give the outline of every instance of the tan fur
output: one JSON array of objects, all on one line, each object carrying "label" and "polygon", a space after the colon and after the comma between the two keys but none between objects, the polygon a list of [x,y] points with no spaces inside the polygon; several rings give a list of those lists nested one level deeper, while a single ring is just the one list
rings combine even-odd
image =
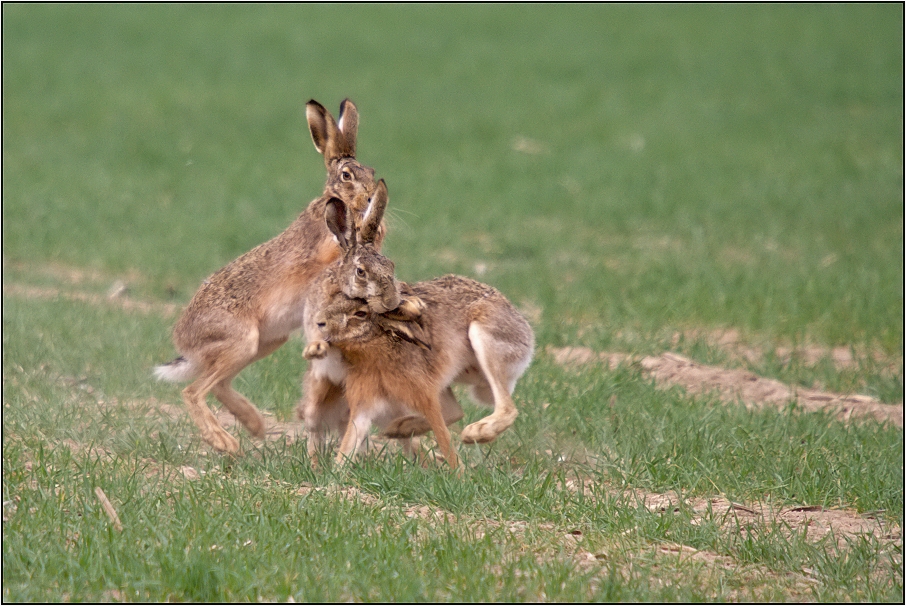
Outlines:
[{"label": "tan fur", "polygon": [[378,183],[360,225],[356,224],[342,199],[333,198],[327,202],[325,217],[326,224],[342,249],[342,256],[324,271],[318,282],[327,281],[350,297],[365,299],[373,311],[380,314],[400,307],[400,298],[392,261],[380,254],[374,240],[379,233],[388,200],[387,186],[382,178]]},{"label": "tan fur", "polygon": [[324,341],[311,340],[305,351],[306,358],[325,361],[323,377],[334,370],[332,384],[345,386],[345,403],[336,390],[326,399],[324,386],[312,391],[307,388],[299,407],[299,416],[305,421],[310,449],[323,445],[326,430],[344,430],[337,461],[342,462],[361,450],[372,422],[399,439],[433,430],[443,456],[454,470],[460,465],[447,426],[463,416],[449,385],[457,381],[473,386],[473,395],[480,403],[494,406],[493,414],[463,429],[463,442],[490,442],[512,425],[518,413],[511,397],[515,384],[532,359],[534,339],[530,326],[506,298],[494,288],[464,277],[449,276],[410,285],[400,284],[401,295],[422,301],[421,316],[417,323],[429,347],[422,347],[399,333],[399,322],[386,314],[375,314],[363,300],[350,298],[335,289],[313,290],[307,306],[306,325],[312,317]]},{"label": "tan fur", "polygon": [[[306,295],[326,269],[340,258],[341,250],[325,222],[325,213],[331,198],[339,199],[348,207],[353,225],[366,210],[377,187],[373,169],[355,161],[358,112],[348,99],[341,104],[340,127],[325,108],[312,99],[306,106],[306,115],[315,148],[324,155],[327,177],[323,193],[281,234],[244,254],[205,280],[175,326],[173,336],[180,358],[154,369],[158,377],[167,380],[195,379],[181,394],[204,440],[218,450],[231,453],[239,452],[239,442],[222,428],[206,404],[206,396],[210,391],[255,437],[264,437],[264,420],[258,409],[231,387],[232,379],[247,365],[270,354],[286,342],[290,333],[302,325]],[[379,251],[386,230],[382,221],[374,229],[371,243],[375,252]]]}]

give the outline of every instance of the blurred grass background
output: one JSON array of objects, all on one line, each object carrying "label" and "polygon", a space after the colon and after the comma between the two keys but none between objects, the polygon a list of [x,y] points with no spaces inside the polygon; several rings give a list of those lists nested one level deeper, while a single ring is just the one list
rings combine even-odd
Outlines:
[{"label": "blurred grass background", "polygon": [[342,97],[352,97],[361,111],[359,158],[389,181],[392,217],[386,248],[404,279],[421,279],[449,271],[478,275],[518,301],[542,309],[541,341],[607,346],[619,330],[651,334],[665,327],[731,326],[771,338],[902,350],[903,256],[903,12],[899,5],[681,6],[449,6],[445,5],[179,6],[8,5],[3,7],[3,259],[57,261],[118,271],[138,270],[153,294],[187,301],[199,281],[229,260],[279,232],[320,192],[324,172],[308,136],[303,105],[314,97],[335,112]]}]

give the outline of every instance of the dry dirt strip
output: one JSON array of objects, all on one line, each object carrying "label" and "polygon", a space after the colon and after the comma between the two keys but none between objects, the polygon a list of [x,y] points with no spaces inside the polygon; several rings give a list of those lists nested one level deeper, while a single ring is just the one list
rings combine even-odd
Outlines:
[{"label": "dry dirt strip", "polygon": [[[780,532],[786,535],[803,534],[813,543],[829,537],[837,549],[847,549],[847,542],[860,536],[872,535],[890,550],[902,542],[901,528],[896,525],[889,525],[870,513],[861,515],[853,511],[824,509],[820,507],[785,507],[776,509],[769,505],[743,505],[718,497],[686,501],[684,505],[693,509],[692,524],[702,524],[709,520],[717,521],[723,532]],[[433,526],[464,522],[473,537],[478,540],[494,530],[503,530],[534,553],[539,562],[566,557],[572,560],[579,570],[588,572],[603,571],[614,555],[618,557],[621,573],[625,578],[632,575],[633,560],[638,557],[650,561],[650,557],[630,538],[628,545],[621,545],[621,538],[629,538],[635,529],[628,529],[610,545],[593,547],[585,542],[582,530],[548,523],[533,525],[543,536],[534,535],[534,541],[525,536],[529,526],[526,521],[460,518],[440,508],[426,505],[402,506],[406,517],[420,519]],[[805,568],[797,572],[778,574],[761,565],[742,563],[732,556],[673,542],[662,542],[652,546],[662,571],[671,574],[662,564],[673,562],[703,565],[710,575],[732,574],[745,590],[729,592],[738,599],[747,601],[781,584],[792,597],[809,597],[811,586],[822,582],[813,569]],[[318,487],[304,484],[295,491],[301,496],[320,492],[386,510],[389,506],[378,497],[354,487]],[[652,512],[667,515],[678,511],[682,501],[674,494],[607,491],[636,501]],[[594,585],[599,581],[597,574],[589,581]]]},{"label": "dry dirt strip", "polygon": [[904,417],[902,404],[885,404],[869,396],[840,394],[787,385],[777,380],[761,377],[745,370],[723,368],[701,364],[683,356],[669,352],[654,356],[635,357],[625,353],[597,352],[585,347],[548,347],[547,351],[558,364],[566,366],[599,363],[615,368],[620,365],[637,364],[647,376],[652,377],[659,388],[681,387],[691,394],[716,393],[722,401],[729,403],[741,402],[750,407],[759,408],[766,406],[782,407],[794,401],[806,411],[826,411],[845,421],[856,419],[872,419],[902,428]]},{"label": "dry dirt strip", "polygon": [[897,373],[902,365],[902,357],[862,346],[824,346],[816,344],[784,345],[759,345],[747,342],[738,329],[728,328],[710,330],[694,329],[674,333],[671,340],[673,348],[677,348],[681,342],[692,342],[700,340],[726,353],[730,358],[745,363],[757,364],[769,354],[786,363],[797,361],[807,366],[816,366],[824,360],[829,360],[835,368],[855,370],[863,363],[868,362],[885,367],[892,373]]},{"label": "dry dirt strip", "polygon": [[[900,526],[890,525],[881,518],[881,512],[868,512],[861,514],[851,510],[826,508],[819,506],[794,506],[776,507],[769,503],[734,503],[723,497],[709,497],[686,500],[685,505],[691,508],[694,515],[693,524],[699,524],[709,518],[719,522],[721,527],[731,530],[750,527],[754,524],[762,524],[768,528],[779,522],[789,533],[804,531],[809,540],[818,541],[832,533],[837,545],[842,547],[847,539],[863,535],[872,535],[884,542],[901,541],[902,535]],[[649,511],[665,513],[678,510],[683,501],[674,493],[661,494],[637,492],[636,497]]]},{"label": "dry dirt strip", "polygon": [[[729,529],[759,524],[769,525],[779,522],[791,530],[806,529],[809,539],[817,541],[832,533],[839,545],[846,539],[862,535],[873,535],[881,541],[902,541],[900,526],[886,524],[876,512],[862,513],[844,509],[830,509],[818,506],[796,506],[776,507],[768,503],[734,503],[722,497],[683,499],[675,493],[654,493],[642,491],[622,491],[609,489],[605,491],[618,497],[624,497],[653,512],[660,513],[676,512],[682,506],[691,508],[698,523],[706,519],[719,520],[722,527]],[[288,443],[300,439],[304,432],[303,425],[298,421],[280,422],[266,412],[267,440],[287,439]],[[453,515],[440,509],[424,506],[412,506],[407,511],[407,516],[442,520]],[[379,503],[379,498],[355,488],[340,489],[343,496],[372,505]],[[168,417],[188,416],[183,407],[152,401],[152,410],[156,409]],[[599,493],[587,482],[581,486],[568,479],[563,488],[572,491],[582,491],[589,497]],[[222,409],[215,414],[224,427],[239,429],[238,424],[230,413]],[[199,477],[193,468],[183,468],[183,474],[190,480]],[[300,495],[325,490],[304,485],[299,490]]]},{"label": "dry dirt strip", "polygon": [[[638,364],[662,389],[681,385],[689,394],[717,393],[722,401],[731,403],[741,402],[750,407],[784,406],[793,401],[807,411],[825,410],[844,420],[870,418],[882,422],[889,422],[899,428],[903,427],[903,404],[885,404],[872,397],[862,395],[838,394],[800,387],[795,387],[739,369],[728,369],[705,365],[671,352],[666,352],[657,356],[638,357],[618,352],[597,352],[585,347],[549,347],[546,351],[561,365],[579,365],[602,362],[612,368],[622,364]],[[91,304],[112,306],[130,312],[175,316],[182,307],[173,303],[151,302],[130,298],[124,282],[116,279],[106,295],[81,291],[68,291],[57,288],[8,283],[3,284],[4,295],[28,299],[51,299],[62,298]],[[69,280],[78,283],[86,279],[83,273],[69,269],[65,274]],[[735,333],[729,333],[734,344],[738,339]]]},{"label": "dry dirt strip", "polygon": [[[779,381],[758,376],[748,371],[708,366],[670,352],[655,356],[634,356],[624,353],[598,352],[582,347],[547,348],[546,352],[563,366],[605,364],[609,367],[636,364],[661,388],[682,387],[690,394],[716,393],[726,403],[741,403],[754,408],[767,406],[782,407],[792,402],[809,411],[826,410],[844,420],[871,419],[903,428],[903,404],[886,404],[868,396],[838,394],[787,385]],[[840,537],[870,534],[887,541],[901,541],[900,527],[887,527],[868,514],[806,506],[777,509],[761,504],[736,504],[719,497],[685,502],[699,518],[721,519],[723,524],[748,524],[759,522],[780,521],[792,528],[807,526],[809,537],[819,539],[832,531],[839,541]],[[175,315],[181,307],[175,304],[143,301],[130,298],[125,288],[115,284],[106,295],[5,282],[3,289],[4,295],[29,299],[49,299],[62,298],[97,305],[113,306],[125,311],[147,314]],[[282,423],[267,415],[267,438],[294,441],[302,435],[302,424],[294,422]],[[663,512],[679,507],[680,499],[673,494],[637,493],[636,498],[649,510]],[[183,407],[164,404],[152,400],[143,404],[168,417],[187,415]],[[406,514],[416,517],[444,518],[450,513],[414,506]],[[236,422],[228,412],[221,410],[216,415],[225,428]],[[188,480],[198,479],[202,473],[188,466],[179,471]],[[354,491],[343,496],[368,501],[375,498],[363,493]],[[676,546],[680,554],[696,552],[689,546]],[[67,281],[79,283],[87,278],[79,273]],[[67,444],[71,450],[80,450],[79,444]],[[153,473],[157,466],[152,465],[147,470]],[[589,560],[594,560],[594,554],[586,554]]]},{"label": "dry dirt strip", "polygon": [[124,288],[117,288],[117,284],[105,295],[80,291],[68,291],[53,287],[47,287],[28,285],[17,283],[8,283],[3,285],[3,294],[7,296],[29,299],[38,299],[53,300],[61,298],[90,304],[96,306],[107,305],[130,312],[136,312],[144,315],[159,314],[166,316],[174,316],[183,307],[172,303],[161,303],[138,300],[124,294]]}]

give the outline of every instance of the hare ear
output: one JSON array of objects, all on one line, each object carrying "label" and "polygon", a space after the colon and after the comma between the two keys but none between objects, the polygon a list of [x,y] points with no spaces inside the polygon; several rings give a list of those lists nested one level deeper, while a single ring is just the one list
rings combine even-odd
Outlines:
[{"label": "hare ear", "polygon": [[356,152],[357,135],[358,123],[358,112],[356,107],[352,101],[347,98],[341,103],[338,121],[338,129],[342,134],[341,138],[345,140],[343,147],[344,155],[355,158]]},{"label": "hare ear", "polygon": [[355,238],[354,228],[349,220],[347,206],[340,198],[332,197],[327,202],[325,206],[325,220],[329,230],[335,237],[343,250],[348,250]]},{"label": "hare ear", "polygon": [[377,235],[388,201],[388,193],[385,181],[380,179],[373,194],[370,199],[363,216],[360,229],[360,238],[363,243],[372,243]]},{"label": "hare ear", "polygon": [[402,321],[393,320],[383,315],[378,315],[374,317],[377,324],[382,330],[388,333],[411,343],[415,344],[424,349],[431,350],[427,335],[421,325],[416,322]]},{"label": "hare ear", "polygon": [[339,157],[337,146],[338,135],[339,131],[335,121],[328,111],[319,103],[312,99],[306,105],[306,116],[314,145],[318,152],[324,155],[325,163],[329,168],[330,161]]}]

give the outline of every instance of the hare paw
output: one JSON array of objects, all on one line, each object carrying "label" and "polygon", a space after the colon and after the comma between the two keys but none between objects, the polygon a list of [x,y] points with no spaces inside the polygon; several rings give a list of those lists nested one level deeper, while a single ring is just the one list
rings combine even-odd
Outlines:
[{"label": "hare paw", "polygon": [[251,411],[241,416],[237,415],[237,417],[246,428],[255,438],[264,439],[266,435],[266,425],[264,417],[259,411]]},{"label": "hare paw", "polygon": [[203,439],[215,449],[221,452],[232,454],[236,454],[240,451],[239,441],[221,428],[219,431],[215,430],[203,433]]},{"label": "hare paw", "polygon": [[516,415],[498,416],[493,414],[487,417],[469,425],[464,428],[461,434],[461,439],[463,443],[487,443],[492,441],[510,427],[515,419]]},{"label": "hare paw", "polygon": [[303,352],[303,357],[309,360],[314,359],[320,359],[325,357],[329,348],[329,344],[325,341],[314,341],[306,346]]},{"label": "hare paw", "polygon": [[381,435],[389,438],[402,439],[425,434],[430,430],[430,426],[424,417],[413,415],[409,415],[392,420],[387,426],[382,429]]}]

